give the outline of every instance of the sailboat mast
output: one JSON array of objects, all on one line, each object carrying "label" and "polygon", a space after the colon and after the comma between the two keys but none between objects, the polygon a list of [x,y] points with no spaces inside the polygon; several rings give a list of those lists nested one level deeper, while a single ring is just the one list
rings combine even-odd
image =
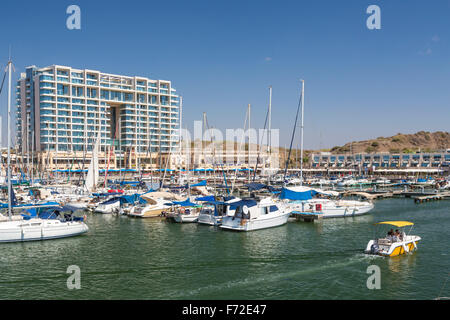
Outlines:
[{"label": "sailboat mast", "polygon": [[8,132],[7,137],[8,141],[7,144],[8,150],[7,155],[8,155],[7,159],[8,173],[7,179],[8,177],[8,215],[10,220],[12,220],[11,195],[12,196],[11,173],[10,155],[11,141],[11,73],[12,63],[11,58],[8,62],[8,104],[7,102],[8,110],[7,126]]},{"label": "sailboat mast", "polygon": [[[269,160],[270,162],[271,144],[271,118],[272,100],[272,86],[269,86],[269,98],[268,123],[268,146]],[[271,161],[270,163],[270,167],[272,167]]]},{"label": "sailboat mast", "polygon": [[32,146],[31,155],[32,159],[31,166],[31,186],[33,186],[33,182],[34,168],[34,139],[35,139],[34,137],[35,133],[33,129],[32,134]]},{"label": "sailboat mast", "polygon": [[303,140],[304,134],[303,135],[304,125],[304,80],[301,80],[302,84],[301,103],[301,142],[300,161],[300,186],[304,185],[303,184],[303,147],[304,147],[303,143],[304,139]]},{"label": "sailboat mast", "polygon": [[251,106],[252,105],[248,104],[248,141],[248,146],[247,150],[248,156],[248,177],[248,183],[250,183],[250,148],[251,150],[250,146],[251,138],[250,140],[251,132],[251,124],[250,120],[251,112]]},{"label": "sailboat mast", "polygon": [[183,97],[180,97],[179,116],[179,183],[181,186],[181,180],[182,174],[181,176],[182,164],[182,113]]}]

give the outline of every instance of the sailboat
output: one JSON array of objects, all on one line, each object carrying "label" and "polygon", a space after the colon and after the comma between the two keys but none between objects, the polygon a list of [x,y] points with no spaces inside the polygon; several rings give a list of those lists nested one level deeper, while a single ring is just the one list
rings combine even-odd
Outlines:
[{"label": "sailboat", "polygon": [[[30,209],[30,205],[18,205],[11,182],[10,148],[11,140],[10,134],[11,132],[11,73],[12,63],[11,58],[8,62],[8,78],[9,82],[8,87],[8,147],[7,172],[8,194],[8,217],[7,221],[0,222],[0,242],[15,242],[39,240],[51,239],[74,236],[84,233],[88,231],[87,225],[83,222],[84,218],[74,218],[71,216],[62,216],[59,214],[51,215],[44,219],[37,215],[22,215],[21,219],[17,216],[13,217],[12,213],[13,209],[23,210],[26,208]],[[49,204],[54,207],[56,204]]]},{"label": "sailboat", "polygon": [[[374,208],[373,202],[367,201],[345,200],[320,199],[313,198],[314,195],[319,194],[324,195],[327,197],[335,197],[339,196],[339,193],[332,191],[325,191],[318,189],[314,189],[303,186],[303,149],[304,109],[304,80],[302,80],[301,100],[299,101],[301,104],[301,145],[299,186],[286,187],[286,182],[280,194],[280,199],[289,200],[287,207],[290,207],[290,211],[296,213],[308,213],[319,214],[324,218],[347,217],[365,214]],[[288,158],[285,170],[285,177],[286,175],[289,158]],[[292,149],[292,140],[289,151],[289,156]],[[292,137],[293,140],[295,132],[295,126]]]},{"label": "sailboat", "polygon": [[93,192],[96,188],[99,181],[99,161],[98,157],[99,149],[101,138],[101,131],[99,130],[97,137],[97,138],[93,151],[92,157],[86,178],[84,186],[88,192]]}]

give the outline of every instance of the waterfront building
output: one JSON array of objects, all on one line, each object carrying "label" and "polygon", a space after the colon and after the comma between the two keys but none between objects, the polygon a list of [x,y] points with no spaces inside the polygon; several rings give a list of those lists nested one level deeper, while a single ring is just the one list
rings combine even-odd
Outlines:
[{"label": "waterfront building", "polygon": [[450,164],[450,154],[449,150],[443,150],[438,152],[404,153],[370,153],[348,154],[338,154],[324,153],[311,154],[309,163],[309,167],[313,169],[326,169],[332,171],[336,169],[351,169],[362,172],[385,171],[408,169],[412,172],[414,168],[417,172],[424,171],[435,171],[444,168],[448,168]]},{"label": "waterfront building", "polygon": [[179,118],[179,97],[172,85],[171,81],[150,79],[145,77],[117,75],[86,69],[77,69],[66,66],[53,65],[45,68],[27,67],[17,83],[17,111],[16,115],[18,152],[24,158],[33,152],[38,165],[50,169],[67,169],[71,167],[79,169],[80,163],[89,163],[92,149],[99,132],[101,137],[100,150],[100,168],[135,168],[139,165],[145,169],[157,166],[176,148],[178,140]]}]

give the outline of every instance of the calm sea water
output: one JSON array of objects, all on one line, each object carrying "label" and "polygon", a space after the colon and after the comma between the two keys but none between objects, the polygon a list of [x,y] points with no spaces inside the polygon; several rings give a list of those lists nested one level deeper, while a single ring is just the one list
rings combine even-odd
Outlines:
[{"label": "calm sea water", "polygon": [[[416,204],[410,199],[387,199],[376,201],[374,210],[369,215],[353,218],[331,219],[318,223],[290,222],[285,226],[248,233],[227,232],[213,227],[194,224],[176,224],[157,219],[132,219],[125,216],[89,215],[87,222],[90,228],[88,234],[73,238],[24,243],[0,244],[0,299],[435,299],[438,295],[450,297],[450,280],[444,285],[450,271],[450,201],[444,201]],[[373,223],[385,220],[407,220],[415,222],[413,233],[423,237],[415,254],[391,258],[366,256],[362,253],[367,243],[375,235]],[[67,290],[67,267],[75,264],[81,269],[81,290]],[[378,265],[381,271],[381,290],[369,290],[366,285],[369,265]]]}]

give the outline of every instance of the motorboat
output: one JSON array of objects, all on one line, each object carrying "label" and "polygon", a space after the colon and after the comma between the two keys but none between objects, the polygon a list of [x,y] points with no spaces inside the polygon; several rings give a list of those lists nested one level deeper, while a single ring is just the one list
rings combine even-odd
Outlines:
[{"label": "motorboat", "polygon": [[172,203],[160,198],[153,198],[147,197],[144,199],[148,202],[145,204],[140,204],[131,208],[127,214],[127,215],[131,217],[142,218],[148,218],[159,217],[165,211],[169,209],[172,205]]},{"label": "motorboat", "polygon": [[219,227],[225,230],[242,231],[251,231],[274,227],[280,226],[286,224],[290,214],[289,210],[286,210],[284,203],[267,196],[261,200],[255,198],[245,199],[226,205],[234,210],[222,219],[222,223]]},{"label": "motorboat", "polygon": [[[388,256],[392,257],[412,252],[418,249],[417,244],[422,238],[419,236],[407,234],[403,231],[405,227],[411,226],[409,233],[411,232],[414,223],[406,221],[385,221],[375,224],[378,225],[387,225],[394,226],[400,229],[397,235],[393,234],[388,234],[388,236],[375,239],[369,241],[365,250],[365,253],[375,255]],[[394,231],[392,228],[390,232]]]},{"label": "motorboat", "polygon": [[199,216],[201,209],[201,207],[197,206],[195,207],[181,207],[177,208],[176,212],[172,215],[172,218],[175,222],[180,223],[193,223],[198,221]]},{"label": "motorboat", "polygon": [[234,197],[231,199],[224,199],[215,201],[210,201],[205,203],[200,213],[197,221],[199,224],[203,224],[215,226],[218,226],[222,224],[223,217],[230,215],[234,213],[235,208],[229,205],[233,203],[242,200]]},{"label": "motorboat", "polygon": [[163,211],[163,215],[165,215],[168,220],[174,221],[178,223],[190,223],[197,222],[201,209],[201,205],[192,202],[188,199],[185,201],[180,202],[174,201],[172,206],[168,211]]},{"label": "motorboat", "polygon": [[110,214],[115,212],[119,212],[120,208],[121,200],[120,202],[120,197],[114,197],[112,198],[100,203],[95,209],[94,212],[97,213],[106,214]]}]

